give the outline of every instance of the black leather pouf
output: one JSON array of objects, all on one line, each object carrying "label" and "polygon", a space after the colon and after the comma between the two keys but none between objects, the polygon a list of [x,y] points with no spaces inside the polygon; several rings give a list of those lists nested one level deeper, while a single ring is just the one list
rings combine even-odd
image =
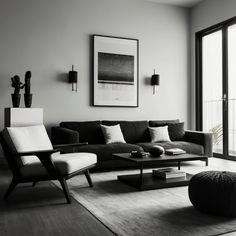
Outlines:
[{"label": "black leather pouf", "polygon": [[236,216],[236,173],[232,172],[210,171],[206,171],[195,175],[191,178],[189,185],[189,196],[190,200],[196,209],[206,213],[224,216],[229,216],[231,217]]}]

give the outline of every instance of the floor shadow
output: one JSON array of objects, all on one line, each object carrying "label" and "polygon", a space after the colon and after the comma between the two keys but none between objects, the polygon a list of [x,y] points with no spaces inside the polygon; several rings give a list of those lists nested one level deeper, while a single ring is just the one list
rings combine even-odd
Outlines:
[{"label": "floor shadow", "polygon": [[6,201],[5,201],[1,195],[0,206],[0,212],[6,212],[19,210],[32,208],[45,207],[49,205],[62,205],[66,204],[66,200],[62,190],[51,184],[45,183],[41,183],[43,184],[38,183],[35,187],[24,185],[23,186],[19,185],[19,187],[16,187]]},{"label": "floor shadow", "polygon": [[96,186],[98,191],[107,193],[112,194],[120,194],[133,192],[137,192],[138,190],[136,188],[132,187],[129,186],[116,180],[109,180],[107,181],[103,181],[96,183]]},{"label": "floor shadow", "polygon": [[108,194],[113,195],[128,193],[136,192],[139,191],[135,188],[129,186],[116,180],[106,180],[102,181],[94,182],[94,186],[91,188],[90,188],[86,185],[87,186],[82,186],[70,185],[69,189],[78,193],[79,195],[79,191],[92,191],[101,196],[106,195]]}]

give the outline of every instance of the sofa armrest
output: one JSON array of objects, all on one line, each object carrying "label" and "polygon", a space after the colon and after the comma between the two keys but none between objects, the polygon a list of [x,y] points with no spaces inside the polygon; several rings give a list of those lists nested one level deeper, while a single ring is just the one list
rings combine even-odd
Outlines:
[{"label": "sofa armrest", "polygon": [[213,146],[212,137],[212,133],[208,133],[200,131],[196,131],[188,130],[186,131],[185,132],[184,141],[195,143],[203,146],[204,148],[204,155],[208,155],[206,156],[211,157],[213,156]]},{"label": "sofa armrest", "polygon": [[64,144],[80,143],[79,142],[79,133],[76,131],[70,129],[59,127],[52,127],[51,132],[51,138],[53,145]]}]

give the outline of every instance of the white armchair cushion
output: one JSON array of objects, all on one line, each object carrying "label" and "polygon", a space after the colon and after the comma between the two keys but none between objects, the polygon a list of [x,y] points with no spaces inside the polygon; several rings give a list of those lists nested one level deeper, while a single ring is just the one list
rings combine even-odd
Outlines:
[{"label": "white armchair cushion", "polygon": [[[96,154],[90,153],[73,153],[63,154],[55,153],[51,155],[52,160],[56,168],[61,174],[66,175],[70,174],[74,172],[78,171],[95,164],[97,163],[97,158]],[[20,169],[21,173],[24,177],[31,177],[37,175],[48,175],[47,171],[46,170],[39,160],[27,164]]]},{"label": "white armchair cushion", "polygon": [[[18,152],[23,152],[41,150],[49,150],[53,149],[53,147],[47,133],[45,128],[44,125],[35,125],[37,126],[17,127],[11,127],[7,128],[8,132],[17,151]],[[21,157],[23,165],[24,165],[35,161],[39,159],[35,156],[23,156]]]},{"label": "white armchair cushion", "polygon": [[70,174],[74,172],[85,168],[97,163],[97,158],[96,154],[90,153],[85,153],[79,152],[81,153],[74,153],[60,154],[56,153],[51,155],[52,156],[52,160],[55,165],[56,169],[62,174]]}]

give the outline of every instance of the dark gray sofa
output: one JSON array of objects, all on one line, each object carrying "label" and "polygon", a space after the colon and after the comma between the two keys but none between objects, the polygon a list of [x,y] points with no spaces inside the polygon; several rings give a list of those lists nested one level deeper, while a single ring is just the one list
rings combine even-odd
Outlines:
[{"label": "dark gray sofa", "polygon": [[[141,121],[99,121],[65,122],[61,122],[59,127],[52,127],[52,132],[51,132],[53,144],[84,142],[88,142],[88,145],[80,146],[72,151],[89,152],[97,154],[98,159],[97,168],[117,168],[130,167],[133,163],[128,163],[116,158],[111,154],[118,153],[130,152],[136,150],[149,151],[149,149],[155,145],[161,145],[164,149],[176,147],[184,149],[189,153],[200,154],[204,154],[210,157],[212,156],[212,136],[210,133],[206,133],[195,131],[183,131],[183,122],[181,130],[181,124],[178,119],[176,120],[163,120]],[[121,129],[126,143],[105,144],[103,134],[99,124],[108,125],[113,125],[120,124]],[[171,142],[151,143],[148,127],[165,126],[163,125],[168,125]]]}]

